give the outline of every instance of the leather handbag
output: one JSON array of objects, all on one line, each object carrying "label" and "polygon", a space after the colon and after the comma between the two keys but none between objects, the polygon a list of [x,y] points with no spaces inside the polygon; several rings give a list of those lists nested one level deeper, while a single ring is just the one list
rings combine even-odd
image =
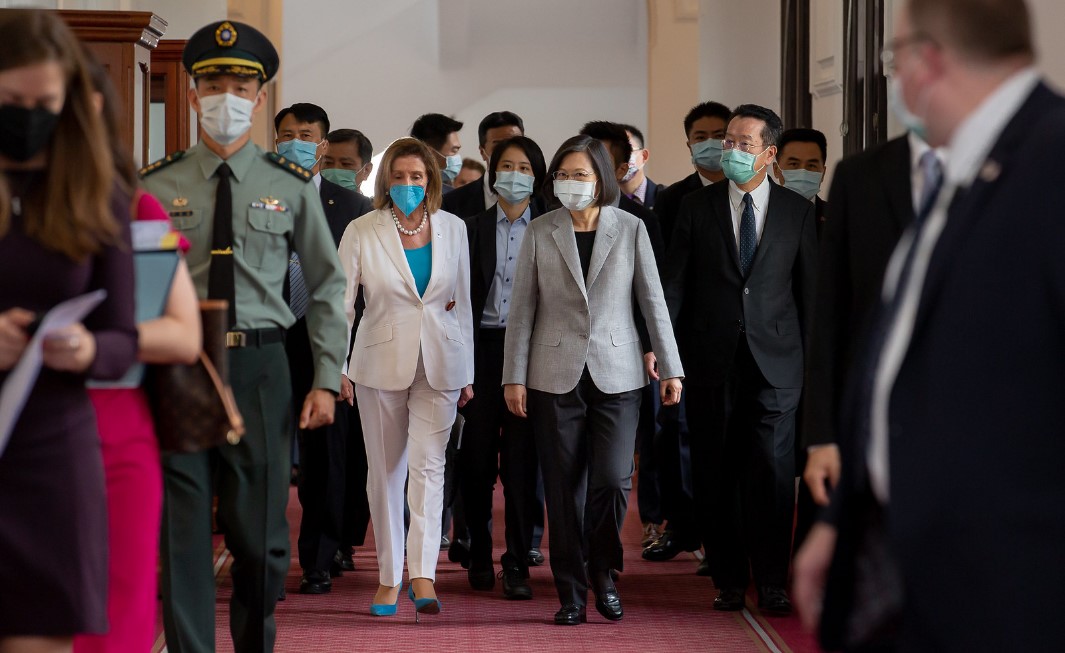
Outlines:
[{"label": "leather handbag", "polygon": [[145,383],[161,451],[175,453],[194,453],[226,444],[236,445],[246,431],[228,379],[227,350],[225,343],[226,327],[228,319],[228,302],[224,300],[205,300],[200,302],[201,321],[203,329],[203,347],[198,360],[191,365],[173,364],[150,366]]}]

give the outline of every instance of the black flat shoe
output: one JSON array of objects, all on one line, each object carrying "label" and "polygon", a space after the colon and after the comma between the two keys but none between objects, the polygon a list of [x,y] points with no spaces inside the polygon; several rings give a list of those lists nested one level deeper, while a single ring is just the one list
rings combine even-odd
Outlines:
[{"label": "black flat shoe", "polygon": [[353,552],[351,547],[343,547],[338,550],[334,556],[334,564],[342,571],[355,571],[355,566],[353,558]]},{"label": "black flat shoe", "polygon": [[301,578],[299,590],[299,594],[319,595],[331,592],[331,583],[329,571],[317,570],[311,570],[305,570]]},{"label": "black flat shoe", "polygon": [[600,614],[605,618],[612,621],[617,621],[622,619],[623,615],[623,609],[620,597],[616,590],[608,591],[596,595],[595,607]]},{"label": "black flat shoe", "polygon": [[574,604],[566,604],[554,615],[554,623],[557,625],[565,625],[572,626],[587,622],[586,611],[585,606],[578,606]]},{"label": "black flat shoe", "polygon": [[720,611],[739,611],[745,608],[745,601],[743,592],[736,590],[721,590],[713,603],[713,609]]},{"label": "black flat shoe", "polygon": [[509,600],[530,600],[533,598],[531,588],[526,581],[524,573],[518,567],[504,568],[499,575],[502,580],[503,596]]},{"label": "black flat shoe", "polygon": [[782,616],[790,615],[792,612],[792,605],[785,589],[781,587],[771,586],[759,587],[759,597],[758,606],[760,610],[771,615]]},{"label": "black flat shoe", "polygon": [[469,540],[456,539],[451,541],[448,547],[448,559],[452,562],[459,563],[465,569],[470,569],[470,555]]},{"label": "black flat shoe", "polygon": [[481,563],[471,565],[468,571],[468,580],[472,589],[482,591],[488,591],[493,589],[495,585],[495,571],[491,561],[488,561],[487,564]]},{"label": "black flat shoe", "polygon": [[534,567],[541,566],[545,561],[545,557],[539,549],[535,548],[531,548],[527,555],[527,564]]}]

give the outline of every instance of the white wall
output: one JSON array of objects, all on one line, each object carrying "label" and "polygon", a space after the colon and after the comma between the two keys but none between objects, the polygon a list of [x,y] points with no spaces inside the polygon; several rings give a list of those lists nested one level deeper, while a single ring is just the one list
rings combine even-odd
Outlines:
[{"label": "white wall", "polygon": [[283,79],[279,107],[306,100],[320,105],[328,111],[333,128],[351,127],[365,132],[379,154],[392,140],[407,134],[414,119],[425,112],[449,114],[464,122],[462,155],[477,159],[477,124],[487,112],[513,110],[525,119],[527,134],[539,143],[549,159],[558,145],[588,120],[601,119],[629,122],[643,128],[647,115],[646,74],[646,10],[641,0],[535,0],[317,0],[311,13],[304,2],[285,1],[281,72]]}]

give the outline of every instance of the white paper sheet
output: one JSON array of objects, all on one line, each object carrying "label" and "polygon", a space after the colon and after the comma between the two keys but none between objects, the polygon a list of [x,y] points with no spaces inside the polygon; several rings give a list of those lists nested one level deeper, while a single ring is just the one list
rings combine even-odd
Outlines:
[{"label": "white paper sheet", "polygon": [[50,334],[81,321],[105,299],[107,292],[101,289],[65,301],[52,308],[43,318],[36,332],[16,365],[11,371],[0,389],[0,456],[2,456],[15,425],[35,384],[41,368],[43,359],[42,340]]}]

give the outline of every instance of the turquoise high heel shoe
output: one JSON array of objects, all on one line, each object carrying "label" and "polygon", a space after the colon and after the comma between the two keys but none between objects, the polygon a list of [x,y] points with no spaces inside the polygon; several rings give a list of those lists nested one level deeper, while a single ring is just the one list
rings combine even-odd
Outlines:
[{"label": "turquoise high heel shoe", "polygon": [[415,610],[416,623],[420,623],[420,614],[439,614],[442,610],[442,605],[438,598],[423,598],[419,599],[414,596],[413,582],[409,587],[408,595],[410,599],[414,604]]},{"label": "turquoise high heel shoe", "polygon": [[402,594],[402,581],[397,592],[397,597],[395,603],[391,604],[377,604],[371,603],[370,610],[370,614],[373,616],[392,616],[396,615],[400,597]]}]

